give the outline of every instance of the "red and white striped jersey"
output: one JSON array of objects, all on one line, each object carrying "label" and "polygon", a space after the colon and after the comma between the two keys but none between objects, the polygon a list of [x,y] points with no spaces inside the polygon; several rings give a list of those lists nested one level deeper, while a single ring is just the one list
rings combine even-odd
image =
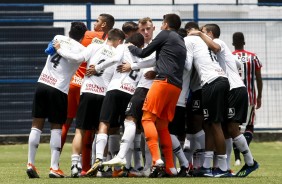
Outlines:
[{"label": "red and white striped jersey", "polygon": [[251,52],[244,50],[235,50],[233,53],[241,63],[241,68],[239,68],[239,72],[242,79],[247,88],[248,93],[249,105],[255,105],[256,103],[256,98],[255,79],[255,71],[260,70],[262,66],[262,65],[257,56],[257,55]]}]

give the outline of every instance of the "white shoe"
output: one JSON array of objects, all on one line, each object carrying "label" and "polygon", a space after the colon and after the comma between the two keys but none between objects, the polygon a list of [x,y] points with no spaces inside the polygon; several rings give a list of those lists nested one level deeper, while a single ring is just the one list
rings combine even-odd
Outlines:
[{"label": "white shoe", "polygon": [[117,156],[114,157],[114,158],[106,162],[103,162],[103,165],[107,165],[110,166],[115,165],[122,166],[126,165],[126,159],[125,158],[121,158]]},{"label": "white shoe", "polygon": [[241,161],[238,159],[237,159],[234,164],[236,166],[240,166],[241,165]]}]

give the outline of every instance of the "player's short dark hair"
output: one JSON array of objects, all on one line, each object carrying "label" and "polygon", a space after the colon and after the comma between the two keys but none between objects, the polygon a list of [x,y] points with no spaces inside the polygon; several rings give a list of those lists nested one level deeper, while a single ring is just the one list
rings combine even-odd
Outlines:
[{"label": "player's short dark hair", "polygon": [[168,24],[169,28],[173,29],[177,31],[181,26],[181,21],[180,17],[176,14],[172,14],[174,13],[170,14],[167,14],[163,16],[163,21]]},{"label": "player's short dark hair", "polygon": [[99,17],[100,15],[104,23],[105,22],[106,22],[106,26],[108,30],[112,29],[115,23],[115,20],[113,16],[109,14],[103,13],[99,15]]},{"label": "player's short dark hair", "polygon": [[187,32],[186,29],[182,28],[179,28],[178,33],[182,38],[183,36],[183,38],[187,36]]},{"label": "player's short dark hair", "polygon": [[141,48],[143,47],[145,42],[144,37],[141,33],[136,33],[134,34],[128,38],[126,39],[126,43],[131,43],[140,48]]},{"label": "player's short dark hair", "polygon": [[126,34],[131,33],[129,32],[134,32],[138,31],[138,24],[132,21],[128,21],[130,22],[125,22],[122,26],[122,31]]},{"label": "player's short dark hair", "polygon": [[200,30],[198,23],[192,21],[187,23],[186,23],[184,28],[186,29],[184,30],[188,30],[187,31],[193,28],[199,30]]},{"label": "player's short dark hair", "polygon": [[69,33],[69,37],[77,41],[78,41],[82,38],[83,38],[85,33],[87,30],[87,29],[86,25],[82,22],[72,22],[71,25]]},{"label": "player's short dark hair", "polygon": [[118,40],[122,40],[122,42],[125,38],[125,34],[120,29],[115,28],[111,29],[108,33],[108,40],[113,41]]},{"label": "player's short dark hair", "polygon": [[233,35],[233,45],[236,46],[241,46],[245,44],[244,34],[241,32],[235,32]]},{"label": "player's short dark hair", "polygon": [[216,24],[206,24],[204,27],[206,28],[207,32],[212,32],[214,37],[215,38],[219,38],[220,36],[220,27]]}]

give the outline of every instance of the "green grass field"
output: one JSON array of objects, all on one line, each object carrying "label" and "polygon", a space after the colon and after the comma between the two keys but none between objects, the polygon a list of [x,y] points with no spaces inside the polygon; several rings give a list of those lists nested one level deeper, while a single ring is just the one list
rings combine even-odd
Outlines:
[{"label": "green grass field", "polygon": [[[260,168],[245,178],[194,178],[190,177],[184,178],[161,178],[157,179],[145,178],[75,178],[49,179],[48,176],[50,164],[50,153],[49,144],[40,144],[36,158],[36,166],[40,173],[40,179],[28,179],[26,173],[27,151],[28,153],[27,145],[1,145],[0,148],[1,152],[0,159],[0,183],[17,184],[24,184],[26,183],[31,184],[35,183],[46,184],[56,183],[79,184],[89,183],[94,184],[128,184],[132,183],[137,184],[149,183],[154,184],[183,184],[181,183],[190,184],[200,184],[204,183],[223,184],[236,184],[240,183],[247,184],[255,184],[282,183],[282,142],[267,142],[263,143],[251,143],[251,149],[255,158],[260,163]],[[67,143],[61,156],[60,167],[66,174],[70,175],[70,169],[71,145]],[[242,166],[237,167],[233,167],[232,170],[238,171]]]}]

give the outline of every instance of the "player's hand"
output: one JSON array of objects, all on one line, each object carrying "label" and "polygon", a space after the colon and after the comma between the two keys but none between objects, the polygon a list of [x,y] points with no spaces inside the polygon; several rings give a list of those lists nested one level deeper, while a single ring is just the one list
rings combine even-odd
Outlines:
[{"label": "player's hand", "polygon": [[60,45],[59,41],[55,40],[53,42],[53,46],[56,50],[60,49]]},{"label": "player's hand", "polygon": [[122,73],[126,72],[130,72],[131,71],[131,67],[130,63],[126,62],[123,62],[123,64],[117,66],[117,67],[116,71]]},{"label": "player's hand", "polygon": [[86,69],[85,77],[86,76],[88,76],[89,77],[96,74],[97,72],[95,69],[95,65],[90,65],[88,69]]},{"label": "player's hand", "polygon": [[261,98],[258,97],[256,103],[256,109],[259,109],[261,106]]},{"label": "player's hand", "polygon": [[154,71],[147,71],[144,75],[144,76],[147,80],[151,80],[155,79],[157,73]]}]

